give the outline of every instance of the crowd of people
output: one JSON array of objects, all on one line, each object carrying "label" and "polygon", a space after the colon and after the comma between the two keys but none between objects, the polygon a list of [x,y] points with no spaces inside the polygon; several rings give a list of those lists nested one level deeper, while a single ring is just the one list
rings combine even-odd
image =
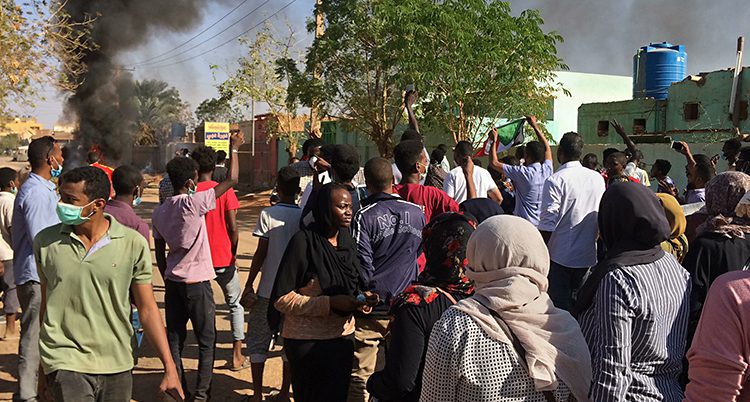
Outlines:
[{"label": "crowd of people", "polygon": [[[723,145],[729,171],[716,174],[718,158],[692,153],[685,142],[672,146],[685,156],[688,187],[681,193],[670,176],[671,162],[656,158],[647,172],[643,153],[618,123],[612,122],[627,149],[606,149],[602,156],[583,153],[583,138],[571,131],[559,139],[555,156],[535,117],[526,118],[537,139],[499,159],[497,131],[491,130],[488,169],[481,167],[471,143],[459,141],[453,149],[453,169],[443,144],[429,153],[411,108],[416,95],[408,92],[405,102],[410,124],[395,147],[392,160],[378,157],[362,162],[355,147],[312,139],[303,144],[303,156],[278,172],[271,206],[261,211],[252,234],[258,241],[246,283],[241,283],[237,263],[239,202],[233,189],[239,177],[238,149],[244,139],[234,124],[228,156],[203,145],[169,161],[150,226],[136,214],[146,184],[139,170],[129,165],[109,169],[92,153],[87,166],[64,170],[61,147],[50,136],[33,140],[28,151],[31,172],[22,184],[17,171],[0,167],[0,242],[6,339],[20,336],[16,401],[38,401],[50,394],[55,401],[131,401],[134,360],[141,338],[146,337],[165,368],[159,390],[177,400],[210,401],[216,346],[216,310],[212,281],[220,288],[229,311],[232,339],[231,370],[251,369],[253,394],[246,400],[262,402],[264,370],[271,344],[283,344],[283,381],[275,400],[318,401],[712,401],[749,400],[750,330],[750,223],[750,149],[734,138]],[[196,384],[188,384],[182,362],[189,321],[197,342],[198,364]],[[152,290],[151,237],[158,271],[165,283],[165,327]]]}]

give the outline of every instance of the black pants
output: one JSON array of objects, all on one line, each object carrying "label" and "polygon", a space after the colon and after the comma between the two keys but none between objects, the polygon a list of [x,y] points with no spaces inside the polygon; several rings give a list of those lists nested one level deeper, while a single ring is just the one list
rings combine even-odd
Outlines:
[{"label": "black pants", "polygon": [[284,339],[285,352],[291,366],[294,397],[296,402],[346,402],[348,395],[354,351],[354,342],[352,336],[325,340],[304,340]]},{"label": "black pants", "polygon": [[208,400],[211,383],[215,353],[215,340],[216,336],[215,323],[215,305],[210,281],[188,284],[165,280],[165,304],[168,344],[182,382],[183,389],[187,392],[188,388],[181,359],[187,333],[187,323],[190,319],[199,348],[197,387],[192,395],[197,401]]},{"label": "black pants", "polygon": [[47,380],[56,402],[130,402],[131,398],[133,378],[130,371],[114,374],[101,375],[81,373],[63,370],[58,370],[47,375]]},{"label": "black pants", "polygon": [[569,268],[551,261],[550,270],[548,274],[549,288],[548,293],[555,306],[561,309],[568,311],[574,306],[578,290],[582,286],[585,275],[589,270],[585,268]]}]

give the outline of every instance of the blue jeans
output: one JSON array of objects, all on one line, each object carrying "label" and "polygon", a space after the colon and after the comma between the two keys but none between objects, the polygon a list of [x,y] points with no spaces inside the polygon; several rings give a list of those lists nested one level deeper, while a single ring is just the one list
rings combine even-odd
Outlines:
[{"label": "blue jeans", "polygon": [[224,295],[225,301],[229,308],[231,321],[231,328],[234,341],[241,341],[245,339],[244,326],[244,309],[240,303],[242,288],[240,282],[239,272],[235,266],[230,266],[223,268],[217,268],[215,272],[217,276],[215,280],[219,285]]},{"label": "blue jeans", "polygon": [[570,311],[575,303],[577,293],[583,282],[585,275],[589,270],[586,268],[572,268],[566,267],[552,261],[548,275],[549,286],[548,293],[555,306],[566,311]]}]

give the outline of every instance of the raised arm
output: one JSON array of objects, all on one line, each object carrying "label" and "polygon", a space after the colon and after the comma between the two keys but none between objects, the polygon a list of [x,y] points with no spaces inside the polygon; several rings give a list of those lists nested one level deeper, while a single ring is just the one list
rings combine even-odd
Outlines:
[{"label": "raised arm", "polygon": [[467,190],[466,198],[467,200],[477,198],[476,185],[474,181],[474,164],[472,159],[468,156],[461,164],[462,171],[466,182],[466,186]]},{"label": "raised arm", "polygon": [[409,123],[410,128],[420,133],[418,122],[415,115],[413,111],[413,105],[416,101],[417,95],[416,91],[412,90],[406,92],[404,102],[408,117]]},{"label": "raised arm", "polygon": [[611,123],[617,133],[623,140],[632,156],[638,148],[632,140],[625,131],[622,125],[616,120],[612,120]]},{"label": "raised arm", "polygon": [[222,195],[233,188],[238,182],[239,171],[238,152],[239,147],[244,143],[244,139],[241,133],[233,134],[230,141],[230,166],[229,173],[226,179],[215,187],[214,188],[215,196],[217,199]]},{"label": "raised arm", "polygon": [[503,172],[503,163],[499,161],[497,156],[498,140],[498,135],[497,128],[493,127],[490,131],[490,136],[492,140],[490,158],[490,168],[493,168],[500,172]]},{"label": "raised arm", "polygon": [[536,135],[538,140],[544,145],[545,149],[545,160],[553,161],[553,158],[551,148],[549,143],[546,137],[539,126],[537,122],[536,116],[532,115],[525,116],[528,123],[534,131]]},{"label": "raised arm", "polygon": [[682,145],[682,149],[681,149],[677,151],[679,152],[685,156],[687,163],[687,167],[692,170],[697,164],[695,160],[687,143],[685,142],[678,142]]}]

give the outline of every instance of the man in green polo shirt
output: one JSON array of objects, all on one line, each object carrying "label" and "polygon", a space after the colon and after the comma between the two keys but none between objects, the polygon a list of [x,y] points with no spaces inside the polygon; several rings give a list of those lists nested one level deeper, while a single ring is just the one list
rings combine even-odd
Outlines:
[{"label": "man in green polo shirt", "polygon": [[57,402],[79,401],[94,402],[127,402],[131,401],[133,357],[132,350],[133,332],[130,321],[130,291],[134,298],[146,333],[166,369],[159,389],[178,400],[185,398],[167,342],[163,322],[154,298],[151,282],[152,268],[149,246],[140,234],[124,226],[103,212],[110,192],[109,180],[102,170],[88,166],[71,170],[60,178],[61,201],[56,208],[61,223],[42,230],[34,239],[34,252],[42,286],[42,320],[40,338],[41,363],[48,385]]}]

